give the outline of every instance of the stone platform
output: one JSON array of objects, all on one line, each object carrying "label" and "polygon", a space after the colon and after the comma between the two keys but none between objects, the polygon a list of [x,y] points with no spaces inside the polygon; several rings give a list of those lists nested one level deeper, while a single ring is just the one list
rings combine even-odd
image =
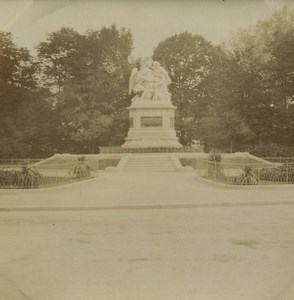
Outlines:
[{"label": "stone platform", "polygon": [[182,146],[178,140],[174,126],[175,120],[175,113],[176,107],[171,104],[173,103],[166,101],[146,101],[142,100],[138,101],[134,101],[130,107],[128,107],[129,113],[129,131],[122,148],[139,148],[166,147],[181,148]]}]

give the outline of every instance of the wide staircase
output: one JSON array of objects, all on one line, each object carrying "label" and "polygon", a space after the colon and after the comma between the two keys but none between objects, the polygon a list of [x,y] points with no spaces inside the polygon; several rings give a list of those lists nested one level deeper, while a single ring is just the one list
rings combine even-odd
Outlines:
[{"label": "wide staircase", "polygon": [[141,155],[137,154],[139,155],[134,155],[130,156],[123,169],[124,171],[131,172],[171,172],[176,170],[176,169],[172,160],[169,155],[155,155],[149,154],[151,155],[143,154]]}]

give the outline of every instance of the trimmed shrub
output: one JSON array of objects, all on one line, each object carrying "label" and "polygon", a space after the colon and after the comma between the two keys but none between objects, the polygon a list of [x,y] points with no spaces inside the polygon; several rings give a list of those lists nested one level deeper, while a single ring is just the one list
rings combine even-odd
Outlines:
[{"label": "trimmed shrub", "polygon": [[243,173],[237,177],[236,178],[235,180],[236,184],[241,185],[257,185],[259,181],[257,176],[254,172],[253,168],[250,166],[245,166],[243,169]]},{"label": "trimmed shrub", "polygon": [[72,171],[71,169],[71,173],[75,176],[74,177],[79,179],[82,178],[90,177],[91,175],[91,171],[92,169],[86,162],[85,156],[81,156],[79,157],[78,158],[78,162],[74,165]]},{"label": "trimmed shrub", "polygon": [[223,172],[222,159],[223,159],[221,153],[216,151],[213,151],[209,153],[207,169],[207,177],[209,178],[218,179],[222,179],[225,177]]},{"label": "trimmed shrub", "polygon": [[40,172],[33,168],[29,167],[27,163],[21,163],[22,167],[21,171],[16,171],[17,183],[18,186],[22,188],[35,188],[39,186],[40,182],[43,178],[43,176]]}]

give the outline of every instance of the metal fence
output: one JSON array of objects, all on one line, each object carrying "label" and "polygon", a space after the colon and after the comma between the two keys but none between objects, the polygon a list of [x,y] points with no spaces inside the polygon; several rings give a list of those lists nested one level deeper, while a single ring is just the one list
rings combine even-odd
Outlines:
[{"label": "metal fence", "polygon": [[239,163],[235,161],[233,163],[212,161],[206,160],[206,166],[199,169],[197,171],[200,176],[211,180],[230,184],[241,185],[252,185],[261,184],[265,185],[272,184],[294,184],[294,160],[292,163],[289,159],[282,162],[278,159],[274,160],[279,162],[258,162],[249,164]]},{"label": "metal fence", "polygon": [[[109,163],[105,164],[103,160],[99,162],[99,160],[91,160],[81,163],[76,160],[55,162],[48,160],[43,161],[35,159],[27,159],[23,160],[9,159],[7,160],[0,160],[0,188],[37,188],[54,186],[82,180],[93,177],[98,175],[99,170],[104,169]],[[262,161],[245,161],[224,159],[220,162],[212,161],[204,159],[198,160],[195,164],[195,168],[200,176],[212,180],[229,184],[294,184],[294,157],[272,157]],[[110,162],[115,165],[117,161]]]},{"label": "metal fence", "polygon": [[27,160],[18,160],[18,164],[13,164],[12,161],[2,160],[0,163],[0,188],[5,188],[9,189],[16,188],[38,188],[54,186],[79,181],[98,176],[99,166],[98,162],[89,164],[73,162],[54,164],[38,164],[39,160],[30,160],[30,164]]}]

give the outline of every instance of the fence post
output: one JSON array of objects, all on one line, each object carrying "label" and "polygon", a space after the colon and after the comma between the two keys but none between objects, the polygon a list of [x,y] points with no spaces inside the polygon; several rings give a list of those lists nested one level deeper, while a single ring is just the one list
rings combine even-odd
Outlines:
[{"label": "fence post", "polygon": [[288,184],[289,183],[288,180],[289,182],[288,177],[288,173],[289,175],[288,171],[289,163],[288,165],[288,161],[287,159],[286,166],[286,183]]},{"label": "fence post", "polygon": [[82,199],[82,186],[81,182],[82,180],[80,176],[79,179],[79,198]]}]

